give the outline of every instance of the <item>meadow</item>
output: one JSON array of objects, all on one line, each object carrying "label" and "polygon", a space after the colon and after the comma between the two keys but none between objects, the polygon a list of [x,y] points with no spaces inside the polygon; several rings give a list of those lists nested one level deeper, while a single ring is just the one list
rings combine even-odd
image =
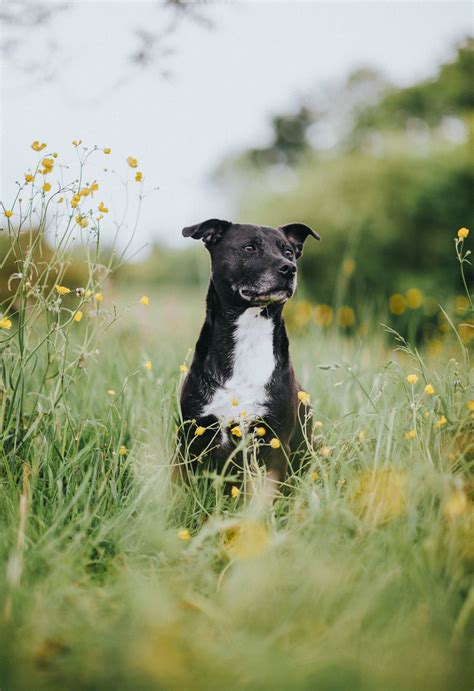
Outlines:
[{"label": "meadow", "polygon": [[[11,297],[5,298],[0,316],[0,686],[1,690],[46,689],[282,689],[334,690],[467,689],[472,688],[474,615],[474,486],[472,482],[474,397],[469,345],[446,312],[447,331],[435,342],[416,347],[382,325],[383,318],[367,310],[367,329],[348,330],[321,318],[321,310],[297,297],[288,309],[292,354],[301,385],[310,396],[312,411],[301,402],[301,416],[312,415],[314,431],[303,472],[289,477],[284,491],[271,508],[246,497],[237,484],[229,496],[222,478],[205,469],[186,487],[172,477],[180,388],[204,314],[204,289],[138,292],[113,285],[114,257],[101,264],[98,183],[79,180],[52,192],[45,181],[56,164],[41,157],[22,189],[31,192],[30,207],[3,209],[11,251],[17,265]],[[66,279],[73,234],[84,232],[88,271],[81,286]],[[57,241],[53,255],[43,262],[32,251],[52,223]],[[49,221],[51,199],[63,196],[66,210]],[[454,245],[463,259],[469,239],[466,234]],[[26,245],[18,241],[18,227],[32,236]],[[137,184],[135,160],[127,161]]]}]

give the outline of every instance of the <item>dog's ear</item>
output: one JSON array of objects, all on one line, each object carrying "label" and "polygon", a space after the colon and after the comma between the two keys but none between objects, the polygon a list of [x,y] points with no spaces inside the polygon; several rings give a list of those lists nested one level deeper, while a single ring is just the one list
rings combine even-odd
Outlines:
[{"label": "dog's ear", "polygon": [[215,245],[223,236],[225,232],[232,224],[231,222],[219,219],[210,219],[195,225],[183,228],[182,233],[183,237],[191,237],[194,239],[202,239],[206,246],[209,247]]},{"label": "dog's ear", "polygon": [[296,258],[298,258],[302,255],[303,247],[306,238],[310,235],[320,241],[320,235],[305,224],[299,223],[291,223],[281,226],[281,227],[291,245],[292,245],[295,252]]}]

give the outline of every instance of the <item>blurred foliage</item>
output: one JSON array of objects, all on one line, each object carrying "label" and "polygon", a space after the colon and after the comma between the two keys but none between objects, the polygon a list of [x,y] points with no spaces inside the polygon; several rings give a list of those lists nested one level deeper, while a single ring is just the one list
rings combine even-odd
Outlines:
[{"label": "blurred foliage", "polygon": [[[347,300],[354,305],[375,300],[387,307],[389,295],[415,288],[440,300],[462,291],[459,268],[452,250],[453,239],[460,226],[472,227],[474,219],[472,196],[474,185],[473,159],[474,99],[472,80],[474,62],[473,39],[468,39],[458,47],[453,61],[440,66],[435,76],[405,88],[391,87],[380,74],[368,68],[350,74],[339,91],[300,105],[295,115],[273,117],[273,136],[269,146],[243,152],[223,162],[214,177],[235,196],[241,219],[271,225],[299,220],[321,231],[321,244],[308,243],[301,261],[300,283],[306,295],[338,306]],[[468,283],[472,281],[472,267],[466,267]]]}]

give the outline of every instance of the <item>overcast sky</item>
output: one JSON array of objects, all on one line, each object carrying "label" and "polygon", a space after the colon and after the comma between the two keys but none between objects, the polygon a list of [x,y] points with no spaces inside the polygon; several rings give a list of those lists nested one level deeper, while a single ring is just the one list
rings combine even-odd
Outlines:
[{"label": "overcast sky", "polygon": [[[112,148],[112,156],[98,158],[98,169],[105,164],[121,173],[125,156],[135,155],[146,178],[146,187],[159,186],[159,191],[145,199],[136,246],[156,238],[180,243],[180,228],[211,216],[232,217],[230,202],[208,184],[209,174],[224,156],[247,145],[260,145],[269,135],[268,123],[272,114],[296,108],[300,99],[315,87],[340,80],[354,68],[367,65],[381,69],[394,81],[405,85],[432,73],[438,63],[451,56],[453,44],[472,31],[472,6],[469,2],[440,2],[289,2],[209,3],[202,12],[214,22],[212,30],[192,22],[184,22],[169,42],[177,53],[145,69],[132,68],[127,58],[139,45],[133,30],[163,27],[170,18],[152,2],[74,2],[70,10],[58,13],[49,26],[24,34],[20,52],[11,59],[3,59],[1,200],[7,205],[15,190],[14,183],[36,159],[29,146],[34,139],[46,140],[50,151],[58,151],[62,162],[73,162],[72,138]],[[110,176],[100,189],[113,214],[121,204],[124,189],[117,179]],[[172,70],[168,81],[160,76],[158,66]],[[30,66],[26,72],[19,65]]]}]

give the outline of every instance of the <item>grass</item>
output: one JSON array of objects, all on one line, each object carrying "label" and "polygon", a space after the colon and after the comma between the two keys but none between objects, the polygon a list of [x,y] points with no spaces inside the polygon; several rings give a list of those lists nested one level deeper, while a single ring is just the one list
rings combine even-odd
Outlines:
[{"label": "grass", "polygon": [[[156,296],[148,308],[137,304],[130,317],[101,340],[98,353],[89,355],[66,396],[13,457],[4,444],[1,490],[1,689],[224,689],[428,689],[469,688],[473,603],[472,581],[474,512],[467,498],[472,456],[468,402],[469,374],[457,345],[428,364],[409,353],[387,349],[381,336],[359,342],[315,329],[293,339],[294,360],[303,386],[312,394],[320,442],[307,473],[294,479],[291,491],[263,515],[242,499],[225,497],[219,482],[201,478],[190,489],[171,483],[169,466],[173,453],[179,366],[195,336],[202,313],[199,296]],[[417,438],[404,439],[416,417]],[[423,395],[423,385],[432,382],[436,396]],[[407,384],[407,372],[419,374],[417,385]],[[191,540],[179,540],[178,529],[188,528]],[[434,426],[444,410],[448,422],[439,429]],[[150,358],[154,366],[150,372],[142,364]],[[118,455],[123,444],[128,454]]]},{"label": "grass", "polygon": [[[17,206],[7,218],[18,287],[2,306],[0,337],[0,684],[1,690],[148,689],[337,690],[468,689],[472,686],[474,617],[473,394],[469,351],[453,327],[437,349],[417,351],[371,319],[372,329],[350,336],[304,319],[309,304],[293,314],[292,354],[300,382],[313,399],[315,442],[304,473],[288,478],[287,491],[270,507],[224,494],[222,478],[202,471],[188,487],[172,481],[171,467],[175,450],[181,363],[189,358],[203,317],[203,294],[151,292],[148,306],[134,293],[117,293],[107,278],[121,257],[100,268],[99,223],[90,212],[84,240],[89,276],[83,289],[61,295],[72,239],[77,230],[77,205],[53,217],[57,243],[46,263],[34,258],[42,234],[48,231],[48,194],[23,184],[22,230],[31,233],[29,241],[21,244],[12,223]],[[60,188],[54,195],[72,194],[78,205],[89,203],[91,192],[80,194],[81,182]],[[39,210],[39,233],[32,234]],[[91,152],[79,156],[82,165]]]}]

